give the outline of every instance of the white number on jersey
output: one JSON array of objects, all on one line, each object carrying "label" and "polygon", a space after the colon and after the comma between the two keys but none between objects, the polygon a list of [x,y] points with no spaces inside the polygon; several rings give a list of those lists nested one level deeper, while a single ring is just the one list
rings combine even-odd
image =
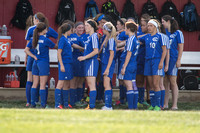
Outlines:
[{"label": "white number on jersey", "polygon": [[155,48],[155,43],[154,42],[152,43],[151,41],[150,46],[150,48]]},{"label": "white number on jersey", "polygon": [[38,43],[36,48],[37,52],[38,56],[40,54],[39,45]]}]

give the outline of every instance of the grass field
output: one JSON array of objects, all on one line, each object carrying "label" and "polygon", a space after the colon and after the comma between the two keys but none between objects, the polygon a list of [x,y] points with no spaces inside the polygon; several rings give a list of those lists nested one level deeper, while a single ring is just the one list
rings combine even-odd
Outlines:
[{"label": "grass field", "polygon": [[[117,109],[112,111],[92,110],[87,110],[75,109],[67,110],[45,109],[24,109],[24,102],[20,101],[16,102],[4,102],[0,101],[0,133],[64,133],[72,133],[70,132],[79,133],[85,132],[94,133],[94,132],[101,133],[107,133],[111,132],[116,133],[158,133],[200,133],[200,103],[190,103],[192,104],[180,103],[179,106],[180,110],[178,111],[164,111],[158,112],[141,110],[137,111],[125,110],[121,110]],[[180,111],[184,109],[188,111]]]}]

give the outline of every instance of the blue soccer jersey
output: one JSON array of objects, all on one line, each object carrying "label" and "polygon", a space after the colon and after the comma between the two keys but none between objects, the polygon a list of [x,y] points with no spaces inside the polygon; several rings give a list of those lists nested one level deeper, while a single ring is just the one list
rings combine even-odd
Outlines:
[{"label": "blue soccer jersey", "polygon": [[[45,36],[46,37],[48,38],[53,37],[51,38],[57,39],[58,35],[58,34],[55,30],[50,27],[49,27],[47,32]],[[33,36],[34,29],[36,28],[36,25],[29,27],[26,34],[25,39],[26,40],[31,40]]]},{"label": "blue soccer jersey", "polygon": [[162,46],[166,46],[167,44],[167,39],[164,35],[160,33],[156,33],[155,35],[151,36],[151,34],[148,34],[138,39],[144,44],[145,44],[146,51],[145,58],[146,59],[161,58],[163,50],[162,52]]},{"label": "blue soccer jersey", "polygon": [[[81,36],[80,38],[75,32],[74,34],[72,34],[68,37],[69,41],[73,44],[76,44],[84,48],[84,43],[82,39],[81,40]],[[73,57],[76,58],[79,56],[83,56],[83,52],[82,52],[78,49],[73,49]]]},{"label": "blue soccer jersey", "polygon": [[[54,48],[55,46],[55,44],[49,39],[42,35],[40,35],[39,38],[37,46],[35,50],[35,54],[38,60],[38,61],[42,61],[49,62],[49,48]],[[31,49],[32,47],[32,42],[30,41],[27,46],[28,47]]]},{"label": "blue soccer jersey", "polygon": [[[110,51],[114,51],[114,55],[115,57],[116,49],[116,43],[114,38],[112,38],[108,40],[107,45],[106,47],[104,43],[102,54],[102,63],[104,64],[108,64],[109,59],[110,55]],[[113,59],[112,65],[114,65],[115,61]]]},{"label": "blue soccer jersey", "polygon": [[89,39],[90,35],[85,33],[81,35],[81,38],[85,45],[85,41],[86,43],[88,39]]},{"label": "blue soccer jersey", "polygon": [[118,40],[123,41],[128,39],[129,37],[130,36],[126,35],[125,31],[122,31],[122,32],[118,34],[117,39]]},{"label": "blue soccer jersey", "polygon": [[170,49],[170,58],[172,58],[177,59],[178,57],[178,44],[183,44],[184,42],[184,38],[183,33],[179,30],[178,30],[172,34],[166,30],[167,36],[169,37]]},{"label": "blue soccer jersey", "polygon": [[[93,33],[85,43],[85,45],[84,56],[85,56],[91,53],[91,51],[92,53],[95,48],[99,48],[98,45],[99,47],[99,43],[97,33]],[[92,57],[91,58],[95,59],[96,57],[96,60],[98,55],[96,55]]]},{"label": "blue soccer jersey", "polygon": [[68,39],[64,36],[62,34],[62,36],[59,41],[58,44],[58,49],[62,49],[62,53],[61,54],[63,63],[72,63],[72,53],[71,44]]},{"label": "blue soccer jersey", "polygon": [[127,51],[133,52],[132,53],[129,63],[136,63],[136,58],[138,53],[139,43],[136,37],[134,35],[132,36],[128,39],[126,43],[125,48],[120,58],[121,61],[124,62],[125,62],[126,57],[127,53]]}]

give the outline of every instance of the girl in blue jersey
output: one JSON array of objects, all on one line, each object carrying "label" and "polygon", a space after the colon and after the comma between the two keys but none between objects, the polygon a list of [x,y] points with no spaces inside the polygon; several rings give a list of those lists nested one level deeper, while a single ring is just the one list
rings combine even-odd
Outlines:
[{"label": "girl in blue jersey", "polygon": [[[60,26],[58,30],[59,37],[58,38],[58,53],[57,51],[58,59],[58,73],[59,77],[56,89],[55,90],[55,108],[59,108],[62,109],[63,107],[60,105],[63,104],[64,108],[69,108],[68,107],[68,97],[69,93],[70,81],[73,77],[73,71],[72,66],[73,68],[72,62],[73,64],[72,53],[71,44],[67,38],[71,33],[71,26],[68,24],[64,24]],[[63,88],[63,90],[61,93],[61,89]],[[61,98],[61,94],[62,92],[62,96]],[[60,102],[63,101],[63,103]]]},{"label": "girl in blue jersey", "polygon": [[[166,32],[169,38],[170,44],[170,53],[169,68],[167,72],[168,77],[170,84],[170,89],[172,90],[172,97],[173,101],[171,110],[172,109],[178,109],[177,105],[178,97],[178,88],[176,80],[177,80],[177,75],[178,69],[181,65],[181,60],[184,44],[184,38],[183,34],[179,29],[179,27],[177,21],[170,16],[168,15],[166,15],[162,17],[162,23],[166,30]],[[165,107],[168,107],[168,102],[169,98],[168,93],[166,93],[167,97],[165,103]],[[169,88],[166,88],[167,91]]]},{"label": "girl in blue jersey", "polygon": [[[45,17],[43,13],[39,12],[37,13],[33,16],[33,20],[34,26],[29,27],[26,34],[25,39],[26,41],[27,39],[27,45],[31,39],[32,39],[34,30],[36,27],[36,26],[39,22],[43,22],[47,25],[48,29],[48,30],[45,36],[49,38],[50,37],[55,38],[53,39],[57,39],[58,35],[57,32],[52,29],[53,28],[48,27],[48,21],[46,17]],[[27,100],[27,105],[25,106],[29,106],[30,105],[30,101],[31,97],[30,98],[31,92],[31,88],[33,79],[31,78],[33,78],[32,73],[32,67],[34,60],[32,57],[26,55],[25,63],[26,67],[27,75],[26,92]],[[38,92],[36,96],[37,98],[36,102],[40,101],[39,100],[39,88],[36,89],[38,89],[37,93]],[[48,93],[48,84],[46,87]],[[31,49],[32,54],[33,53],[33,49]]]},{"label": "girl in blue jersey", "polygon": [[112,90],[110,82],[113,76],[115,66],[115,62],[114,58],[116,51],[116,30],[114,26],[110,22],[106,22],[103,27],[103,31],[104,35],[106,35],[105,39],[102,45],[103,45],[102,53],[101,68],[101,76],[103,76],[103,82],[105,90],[105,106],[101,108],[104,110],[112,110]]},{"label": "girl in blue jersey", "polygon": [[168,35],[167,37],[166,32],[163,26],[163,24],[162,26],[159,20],[155,20],[158,24],[160,34],[162,34],[165,39],[164,40],[166,41],[166,45],[167,53],[164,63],[164,73],[162,77],[161,75],[160,84],[161,95],[160,102],[160,107],[163,111],[164,107],[165,93],[164,79],[165,75],[165,74],[168,70],[169,62],[169,51],[170,47]]},{"label": "girl in blue jersey", "polygon": [[151,110],[160,111],[160,101],[161,95],[160,86],[160,79],[164,72],[163,65],[166,54],[166,42],[165,38],[162,34],[158,33],[158,25],[156,21],[152,19],[148,22],[148,34],[138,39],[143,43],[145,43],[146,53],[145,58],[145,62],[144,75],[147,76],[147,80],[149,84],[150,88],[150,93],[151,107],[148,109]]},{"label": "girl in blue jersey", "polygon": [[[141,44],[143,45],[140,45],[138,52],[137,61],[137,69],[136,82],[138,89],[139,94],[138,103],[138,107],[148,106],[149,104],[144,100],[145,90],[144,86],[145,84],[144,68],[145,62],[145,44]],[[140,33],[136,35],[139,37],[143,36],[148,33],[148,31],[147,24],[150,19],[150,16],[147,14],[143,14],[141,17],[140,24],[141,22],[141,32],[138,32]],[[146,83],[146,88],[147,92],[149,92],[148,89],[149,91],[148,83]]]},{"label": "girl in blue jersey", "polygon": [[[116,24],[117,32],[117,43],[122,43],[126,44],[125,43],[129,37],[128,34],[127,36],[124,30],[125,28],[126,19],[120,19],[118,20],[117,21],[117,26]],[[116,105],[123,104],[125,103],[126,95],[126,89],[125,85],[124,85],[122,80],[119,79],[119,87],[120,91],[119,95],[120,97],[119,101],[116,101]],[[119,69],[120,61],[120,57],[124,49],[124,46],[117,48],[117,52],[116,53],[115,58],[117,65],[118,71],[117,75],[119,75],[120,71]]]},{"label": "girl in blue jersey", "polygon": [[96,94],[96,77],[98,72],[98,68],[99,64],[97,59],[98,53],[98,46],[99,44],[98,40],[97,33],[95,33],[97,29],[97,25],[95,21],[93,20],[87,20],[85,24],[85,30],[87,34],[90,34],[90,38],[89,39],[85,44],[84,56],[77,57],[79,61],[84,61],[85,65],[85,72],[86,80],[90,89],[90,99],[88,107],[85,109],[91,109],[95,108]]},{"label": "girl in blue jersey", "polygon": [[[30,41],[25,49],[26,54],[27,54],[35,59],[33,65],[32,73],[33,75],[33,84],[31,90],[31,105],[32,107],[36,107],[36,103],[37,88],[40,82],[40,91],[41,103],[41,107],[44,108],[46,107],[46,98],[47,92],[45,87],[47,82],[49,73],[50,73],[49,60],[49,48],[54,48],[55,46],[55,44],[49,39],[45,37],[45,36],[47,32],[47,27],[43,22],[39,22],[41,23],[38,23],[34,31],[33,37],[32,41]],[[34,54],[30,52],[30,48],[31,49],[34,48]]]},{"label": "girl in blue jersey", "polygon": [[[137,109],[137,105],[138,97],[135,97],[134,98],[135,94],[138,96],[138,92],[135,81],[137,68],[137,61],[136,61],[139,44],[136,37],[137,33],[137,24],[134,22],[126,22],[125,27],[125,31],[126,33],[129,37],[127,41],[123,52],[120,58],[121,61],[120,68],[121,73],[119,75],[119,79],[123,80],[124,84],[126,85],[127,91],[126,96],[127,94],[128,108],[131,109]],[[133,83],[131,82],[134,81]]]},{"label": "girl in blue jersey", "polygon": [[[79,62],[77,58],[80,56],[83,56],[83,51],[81,51],[78,49],[73,49],[72,56],[73,54],[73,69],[74,77],[70,82],[72,95],[69,96],[74,97],[75,95],[75,100],[74,100],[69,103],[73,106],[75,105],[80,106],[82,106],[81,102],[80,102],[82,97],[81,96],[84,90],[83,89],[83,83],[85,79],[84,76],[85,76],[84,71],[84,62]],[[77,22],[75,25],[75,33],[71,34],[68,38],[71,43],[79,45],[79,46],[84,48],[84,43],[81,38],[80,36],[83,34],[84,30],[84,23],[82,22]],[[72,86],[73,83],[73,88]]]}]

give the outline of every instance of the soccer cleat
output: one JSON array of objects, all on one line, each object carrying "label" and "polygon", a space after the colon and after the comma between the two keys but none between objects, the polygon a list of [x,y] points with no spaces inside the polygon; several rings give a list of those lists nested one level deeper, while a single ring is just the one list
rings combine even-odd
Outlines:
[{"label": "soccer cleat", "polygon": [[173,107],[172,106],[171,110],[175,111],[179,109],[177,107]]},{"label": "soccer cleat", "polygon": [[105,110],[114,110],[112,109],[114,108],[110,107],[111,108],[104,106],[100,109]]},{"label": "soccer cleat", "polygon": [[96,108],[90,108],[89,103],[88,106],[84,109],[87,110],[91,110]]},{"label": "soccer cleat", "polygon": [[161,111],[161,108],[157,106],[155,106],[153,110],[156,111]]},{"label": "soccer cleat", "polygon": [[30,107],[31,105],[32,104],[28,103],[27,102],[26,107]]},{"label": "soccer cleat", "polygon": [[147,109],[150,110],[154,110],[154,108],[155,107],[151,106]]},{"label": "soccer cleat", "polygon": [[86,102],[89,102],[90,101],[90,97],[87,97],[86,100]]},{"label": "soccer cleat", "polygon": [[87,104],[83,102],[79,102],[81,101],[77,102],[76,101],[75,106],[80,107],[86,106]]},{"label": "soccer cleat", "polygon": [[137,107],[139,108],[143,108],[143,104],[138,102]]},{"label": "soccer cleat", "polygon": [[69,108],[73,108],[69,103],[68,106]]},{"label": "soccer cleat", "polygon": [[145,106],[150,106],[145,100],[142,104]]},{"label": "soccer cleat", "polygon": [[63,109],[63,107],[64,106],[60,105],[55,108],[57,109]]}]

